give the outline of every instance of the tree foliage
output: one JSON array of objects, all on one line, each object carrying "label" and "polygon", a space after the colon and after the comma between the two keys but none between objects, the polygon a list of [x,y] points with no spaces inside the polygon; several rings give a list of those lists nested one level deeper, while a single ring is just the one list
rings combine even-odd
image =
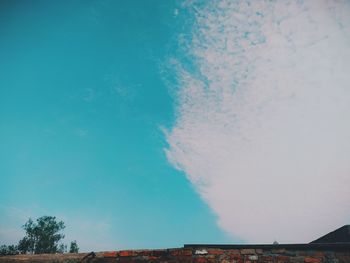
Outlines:
[{"label": "tree foliage", "polygon": [[[62,231],[64,230],[65,226],[63,221],[57,221],[55,216],[43,216],[34,221],[30,219],[22,226],[25,231],[25,235],[18,243],[18,245],[12,245],[8,246],[4,245],[0,246],[0,255],[6,255],[25,254],[29,253],[32,254],[55,253],[63,253],[67,252],[67,245],[60,242],[64,237]],[[70,242],[70,246],[69,253],[78,253],[79,249],[76,241]]]},{"label": "tree foliage", "polygon": [[75,240],[71,242],[70,245],[69,253],[77,253],[79,252],[79,248],[76,241]]},{"label": "tree foliage", "polygon": [[0,255],[14,255],[19,254],[18,247],[15,245],[8,245],[10,246],[5,245],[1,245],[0,248]]},{"label": "tree foliage", "polygon": [[36,254],[51,253],[55,253],[59,252],[59,241],[65,237],[61,232],[65,227],[64,223],[61,221],[57,222],[55,217],[49,216],[44,216],[39,218],[35,222],[30,218],[23,226],[26,233],[25,237],[19,241],[18,247],[21,253],[31,253]]}]

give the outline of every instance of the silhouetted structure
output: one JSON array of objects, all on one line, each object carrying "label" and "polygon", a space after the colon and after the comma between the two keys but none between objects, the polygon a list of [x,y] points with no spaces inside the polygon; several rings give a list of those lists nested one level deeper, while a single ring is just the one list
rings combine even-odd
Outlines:
[{"label": "silhouetted structure", "polygon": [[350,225],[344,225],[344,226],[337,229],[315,240],[311,242],[311,244],[318,243],[350,243]]},{"label": "silhouetted structure", "polygon": [[350,226],[346,225],[310,243],[302,244],[243,244],[239,245],[225,244],[221,245],[217,244],[190,244],[186,245],[182,248],[145,250],[128,250],[91,253],[67,254],[20,255],[0,257],[0,262],[49,262],[53,263],[64,262],[70,263],[77,262],[118,262],[139,263],[143,262],[164,263],[255,263],[350,263]]}]

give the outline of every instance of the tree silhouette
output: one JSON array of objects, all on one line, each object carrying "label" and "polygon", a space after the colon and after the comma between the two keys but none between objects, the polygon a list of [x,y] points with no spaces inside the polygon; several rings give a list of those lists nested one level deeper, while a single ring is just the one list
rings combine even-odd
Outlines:
[{"label": "tree silhouette", "polygon": [[59,252],[63,253],[62,248],[62,244],[59,244],[59,241],[65,237],[61,232],[65,227],[63,221],[57,222],[55,217],[49,216],[42,216],[34,222],[31,218],[22,226],[26,232],[26,236],[19,241],[18,248],[21,253],[43,254],[44,253],[55,253]]},{"label": "tree silhouette", "polygon": [[79,252],[79,248],[76,241],[72,241],[70,244],[69,254],[70,253],[77,253]]}]

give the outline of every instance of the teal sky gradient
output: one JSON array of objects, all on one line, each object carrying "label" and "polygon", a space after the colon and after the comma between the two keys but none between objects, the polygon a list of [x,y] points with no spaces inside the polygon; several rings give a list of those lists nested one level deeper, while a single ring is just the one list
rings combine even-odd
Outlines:
[{"label": "teal sky gradient", "polygon": [[179,32],[185,33],[186,15],[174,16],[179,3],[175,1],[140,1],[1,1],[0,8],[0,223],[0,244],[13,242],[23,235],[17,231],[29,216],[54,215],[66,222],[67,242],[75,238],[83,251],[92,250],[181,246],[185,243],[199,242],[220,243],[232,241],[216,226],[216,218],[199,197],[184,175],[169,164],[164,153],[166,142],[161,127],[170,127],[174,122],[174,101],[164,78],[171,78],[171,73],[164,69],[167,60],[177,52],[176,38]]}]

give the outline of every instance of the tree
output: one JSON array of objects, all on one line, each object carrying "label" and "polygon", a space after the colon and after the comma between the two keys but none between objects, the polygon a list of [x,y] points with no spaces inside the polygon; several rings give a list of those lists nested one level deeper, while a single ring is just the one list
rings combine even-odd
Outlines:
[{"label": "tree", "polygon": [[[36,220],[36,222],[29,218],[29,219],[23,226],[24,231],[25,229],[26,234],[18,243],[18,245],[0,245],[0,255],[15,255],[20,253],[23,254],[31,253],[32,254],[55,253],[67,253],[67,245],[59,242],[65,237],[61,232],[65,227],[64,223],[61,221],[57,222],[55,217],[51,216],[42,216]],[[70,253],[78,253],[79,249],[76,241],[72,241],[69,248]]]},{"label": "tree", "polygon": [[18,247],[15,245],[11,245],[7,246],[5,245],[1,245],[0,248],[0,255],[14,255],[19,254]]},{"label": "tree", "polygon": [[57,222],[55,217],[49,216],[42,216],[34,222],[30,218],[23,226],[26,233],[25,237],[19,241],[18,248],[21,253],[43,254],[44,253],[56,253],[60,252],[62,253],[65,251],[61,251],[62,247],[59,243],[60,240],[64,238],[64,235],[60,232],[66,227],[62,221]]},{"label": "tree", "polygon": [[70,245],[69,253],[77,253],[79,252],[79,248],[76,241],[75,240],[71,242]]},{"label": "tree", "polygon": [[57,253],[62,253],[62,254],[67,252],[67,245],[66,245],[62,243],[59,245],[58,251],[57,249]]}]

